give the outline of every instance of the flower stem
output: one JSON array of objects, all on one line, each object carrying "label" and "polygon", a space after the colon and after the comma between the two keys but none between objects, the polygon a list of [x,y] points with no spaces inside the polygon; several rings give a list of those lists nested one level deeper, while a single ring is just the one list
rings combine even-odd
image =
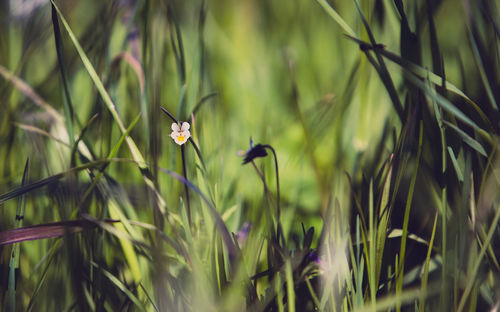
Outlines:
[{"label": "flower stem", "polygon": [[[188,186],[184,183],[185,194],[186,198],[186,203],[188,222],[190,228],[191,226],[191,211],[190,206],[189,191]],[[184,178],[187,182],[187,176],[185,160],[185,155],[184,151],[185,147],[184,145],[181,145],[181,154],[182,158],[183,174]]]},{"label": "flower stem", "polygon": [[269,145],[265,144],[267,145],[262,145],[266,148],[272,151],[274,157],[275,169],[276,176],[277,194],[277,236],[279,240],[280,217],[281,213],[280,204],[280,193],[279,178],[279,174],[277,156],[275,151],[273,147]]}]

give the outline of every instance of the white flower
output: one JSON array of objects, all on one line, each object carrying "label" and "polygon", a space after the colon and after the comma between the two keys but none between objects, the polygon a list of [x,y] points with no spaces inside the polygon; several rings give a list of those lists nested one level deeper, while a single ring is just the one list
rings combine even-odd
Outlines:
[{"label": "white flower", "polygon": [[181,126],[180,128],[178,123],[172,123],[171,127],[172,131],[170,135],[178,145],[181,145],[185,143],[190,137],[191,136],[189,130],[191,125],[187,122],[178,122],[182,125]]}]

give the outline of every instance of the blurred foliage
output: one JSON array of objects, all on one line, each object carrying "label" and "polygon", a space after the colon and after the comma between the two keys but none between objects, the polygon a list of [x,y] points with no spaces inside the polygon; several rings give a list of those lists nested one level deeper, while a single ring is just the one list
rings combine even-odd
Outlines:
[{"label": "blurred foliage", "polygon": [[[309,1],[76,1],[0,1],[0,164],[0,301],[4,310],[64,311],[69,310],[280,311],[395,310],[483,310],[498,307],[500,292],[498,254],[500,208],[497,147],[500,119],[497,102],[500,97],[499,1],[404,1],[399,0]],[[169,136],[172,119],[190,122],[192,139],[180,148]]]}]

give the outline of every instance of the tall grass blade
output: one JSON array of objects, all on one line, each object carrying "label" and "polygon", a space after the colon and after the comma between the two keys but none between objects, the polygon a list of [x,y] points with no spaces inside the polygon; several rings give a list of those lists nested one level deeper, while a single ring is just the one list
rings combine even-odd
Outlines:
[{"label": "tall grass blade", "polygon": [[498,111],[498,106],[492,91],[492,88],[488,79],[485,72],[485,68],[479,52],[475,38],[469,28],[468,33],[469,40],[472,50],[474,56],[474,60],[476,64],[476,67],[479,71],[480,76],[491,106],[493,110]]},{"label": "tall grass blade", "polygon": [[[417,156],[415,162],[415,168],[413,172],[407,197],[404,215],[403,226],[403,234],[401,238],[400,255],[399,253],[398,273],[396,283],[396,294],[399,295],[401,294],[403,288],[404,266],[406,258],[406,242],[408,234],[408,228],[410,213],[411,206],[412,204],[417,175],[421,158],[422,153],[423,133],[423,123],[421,120],[420,124],[419,139]],[[400,311],[400,307],[401,306],[397,305],[395,310]]]},{"label": "tall grass blade", "polygon": [[357,37],[355,33],[351,28],[338,13],[326,0],[317,0],[315,1],[321,5],[321,6],[345,32],[349,35],[353,37]]},{"label": "tall grass blade", "polygon": [[481,134],[484,134],[484,136],[489,137],[482,128],[478,126],[475,122],[460,110],[452,103],[449,100],[438,94],[433,92],[421,81],[410,73],[406,74],[408,81],[409,81],[418,87],[423,91],[444,110],[455,116],[455,117],[476,130]]},{"label": "tall grass blade", "polygon": [[457,176],[459,182],[463,182],[464,178],[463,174],[457,159],[452,148],[449,146],[448,145],[447,150],[453,165],[453,167]]},{"label": "tall grass blade", "polygon": [[[53,0],[51,2],[56,10],[78,53],[85,67],[101,96],[106,106],[110,112],[114,120],[118,125],[122,133],[126,132],[124,125],[119,116],[115,106],[112,100],[95,70],[82,48],[73,32],[59,9]],[[166,212],[166,203],[159,193],[154,183],[150,177],[149,169],[146,164],[144,158],[131,137],[127,136],[126,140],[133,158],[141,171],[145,183],[151,190],[155,196],[155,200],[159,205],[160,210],[164,215]]]},{"label": "tall grass blade", "polygon": [[479,153],[485,157],[489,157],[486,151],[482,145],[480,143],[465,132],[453,124],[445,120],[442,120],[442,123],[448,127],[452,129],[461,137],[464,142]]},{"label": "tall grass blade", "polygon": [[422,279],[421,288],[422,289],[419,304],[419,311],[421,312],[425,311],[425,302],[426,298],[425,294],[427,293],[427,287],[429,271],[430,259],[434,242],[435,235],[436,233],[438,217],[438,213],[436,212],[430,241],[426,257],[424,264],[424,270]]},{"label": "tall grass blade", "polygon": [[126,295],[135,305],[140,311],[146,311],[146,310],[142,302],[128,289],[126,285],[115,276],[113,274],[99,266],[96,262],[91,262],[92,266],[96,267],[106,278]]},{"label": "tall grass blade", "polygon": [[73,126],[74,112],[69,90],[63,51],[63,44],[60,31],[59,24],[56,10],[52,4],[51,16],[52,14],[52,23],[53,27],[57,58],[58,65],[61,75],[65,100],[63,101],[66,125],[67,130],[69,138],[69,143],[74,144],[75,139]]},{"label": "tall grass blade", "polygon": [[26,311],[31,311],[32,308],[36,298],[45,281],[47,274],[48,271],[56,253],[60,250],[61,241],[63,241],[61,239],[57,239],[51,247],[46,258],[46,260],[45,265],[42,271],[41,277],[40,277],[32,294],[30,300],[26,309]]},{"label": "tall grass blade", "polygon": [[191,189],[200,196],[200,197],[205,203],[209,209],[215,224],[219,232],[228,251],[231,262],[236,260],[237,253],[237,249],[231,236],[224,222],[214,206],[210,200],[192,183],[176,173],[167,169],[159,168],[159,170],[169,175],[173,178],[188,186]]},{"label": "tall grass blade", "polygon": [[383,56],[393,62],[401,66],[404,70],[404,74],[412,74],[423,79],[429,79],[431,83],[438,86],[442,86],[444,80],[445,89],[463,98],[480,116],[485,123],[489,125],[490,123],[489,119],[479,106],[471,99],[466,94],[443,76],[441,76],[406,59],[405,59],[398,55],[385,49],[377,48],[377,46],[360,40],[354,37],[346,36],[348,38],[354,41],[360,45],[366,47],[365,49],[369,50],[371,49],[375,50]]},{"label": "tall grass blade", "polygon": [[[131,242],[124,238],[119,237],[119,241],[123,251],[126,261],[134,279],[134,281],[137,285],[142,279],[142,275],[138,260],[137,255]],[[116,219],[122,221],[113,224],[117,231],[124,233],[129,233],[126,229],[125,224],[128,220],[123,214],[119,206],[114,199],[110,199],[107,204],[109,213],[111,218]],[[132,231],[134,239],[139,239],[139,235],[133,232]],[[129,225],[130,229],[130,224],[126,224]]]},{"label": "tall grass blade", "polygon": [[[397,94],[396,89],[382,57],[377,48],[373,50],[377,59],[378,64],[380,68],[380,77],[386,88],[393,103],[394,107],[398,113],[401,121],[405,120],[404,119],[403,112],[404,110],[400,100]],[[375,38],[365,17],[360,7],[358,0],[354,0],[358,12],[371,43],[374,47],[378,46],[376,42]],[[367,51],[364,53],[367,54],[371,52]]]},{"label": "tall grass blade", "polygon": [[51,115],[57,122],[61,122],[64,120],[63,116],[48,103],[44,100],[24,81],[20,78],[11,73],[8,69],[0,65],[0,75],[6,80],[10,82],[23,94],[30,99],[33,103],[41,108]]},{"label": "tall grass blade", "polygon": [[497,229],[500,218],[500,210],[497,206],[494,217],[489,228],[486,238],[483,242],[482,246],[479,253],[472,266],[472,268],[466,280],[466,287],[461,296],[458,307],[457,311],[460,312],[464,310],[466,304],[473,287],[477,282],[477,276],[479,268],[488,249],[492,241],[493,236]]},{"label": "tall grass blade", "polygon": [[[183,43],[180,29],[173,7],[170,5],[168,5],[167,12],[167,19],[169,23],[170,38],[173,51],[175,56],[178,70],[180,85],[185,89],[186,77],[186,72],[185,57]],[[180,110],[178,113],[180,114]],[[184,96],[180,97],[183,98]]]},{"label": "tall grass blade", "polygon": [[0,195],[0,204],[1,204],[11,199],[22,195],[26,193],[47,185],[54,183],[63,178],[73,173],[92,168],[96,168],[102,165],[110,162],[123,161],[118,159],[103,159],[105,160],[100,160],[89,162],[85,164],[71,168],[68,170],[37,181],[31,183],[21,187],[15,189],[9,192]]},{"label": "tall grass blade", "polygon": [[288,311],[291,312],[295,312],[295,304],[296,306],[295,297],[295,289],[294,291],[295,284],[294,280],[293,275],[291,260],[287,259],[285,263],[285,271],[286,285],[287,295]]},{"label": "tall grass blade", "polygon": [[384,252],[385,247],[385,243],[388,236],[388,232],[390,217],[390,192],[391,186],[393,165],[392,161],[393,157],[391,155],[391,158],[387,164],[388,169],[386,177],[382,191],[381,199],[379,209],[377,230],[377,234],[376,239],[377,239],[376,248],[376,260],[375,285],[378,285],[380,279]]},{"label": "tall grass blade", "polygon": [[[14,244],[11,252],[9,268],[9,272],[7,294],[5,301],[5,311],[16,311],[16,273],[19,273],[20,267],[20,244]],[[25,211],[25,194],[19,197],[16,213],[15,222],[15,228],[20,228],[22,227]],[[25,185],[27,182],[29,174],[29,167],[30,161],[28,157],[25,164],[22,180],[21,183],[21,187]],[[2,245],[0,238],[0,246]],[[0,236],[1,238],[1,231]]]},{"label": "tall grass blade", "polygon": [[[376,252],[378,240],[376,239],[377,231],[377,221],[374,209],[373,186],[373,182],[371,179],[369,187],[369,246],[365,245],[366,259],[369,280],[370,290],[370,294],[371,304],[374,305],[376,301],[376,293],[378,288],[378,284],[376,280]],[[368,247],[368,251],[366,250]]]}]

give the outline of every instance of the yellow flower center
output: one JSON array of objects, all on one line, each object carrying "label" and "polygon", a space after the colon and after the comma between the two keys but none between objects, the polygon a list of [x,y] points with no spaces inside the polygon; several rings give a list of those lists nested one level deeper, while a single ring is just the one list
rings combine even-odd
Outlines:
[{"label": "yellow flower center", "polygon": [[185,137],[183,135],[179,135],[178,138],[179,141],[181,142],[185,141]]}]

